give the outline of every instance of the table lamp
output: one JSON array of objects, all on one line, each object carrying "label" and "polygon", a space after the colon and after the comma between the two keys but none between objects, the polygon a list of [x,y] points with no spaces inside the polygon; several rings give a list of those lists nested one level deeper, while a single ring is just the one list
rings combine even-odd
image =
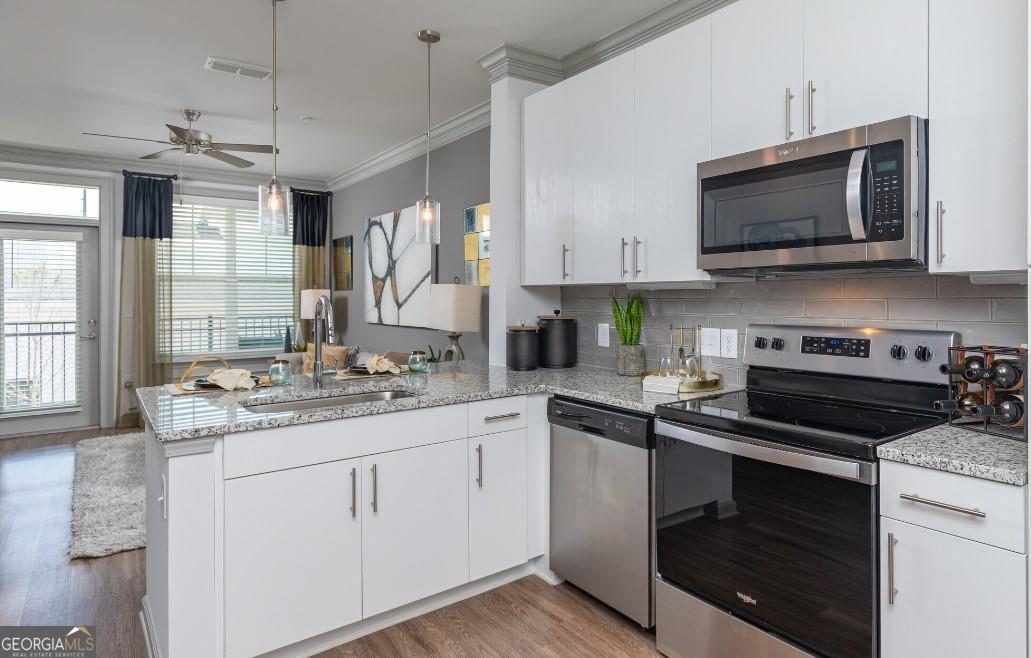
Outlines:
[{"label": "table lamp", "polygon": [[[441,361],[454,360],[465,360],[464,351],[458,342],[464,332],[478,332],[480,328],[481,304],[482,287],[460,284],[457,276],[453,284],[432,284],[430,288],[431,328],[447,331],[450,343],[441,356]],[[451,358],[445,358],[450,353]]]}]

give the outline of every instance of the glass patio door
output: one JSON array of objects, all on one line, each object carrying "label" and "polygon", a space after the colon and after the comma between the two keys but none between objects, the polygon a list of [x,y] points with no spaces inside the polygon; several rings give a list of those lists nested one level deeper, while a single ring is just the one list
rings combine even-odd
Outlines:
[{"label": "glass patio door", "polygon": [[0,356],[0,435],[27,434],[99,425],[98,229],[94,227],[30,225],[0,222],[0,319],[4,328]]}]

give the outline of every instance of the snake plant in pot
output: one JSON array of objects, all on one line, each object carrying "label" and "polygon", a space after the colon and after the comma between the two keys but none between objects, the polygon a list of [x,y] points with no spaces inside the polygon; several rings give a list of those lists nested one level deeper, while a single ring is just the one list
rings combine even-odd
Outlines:
[{"label": "snake plant in pot", "polygon": [[612,301],[612,310],[617,331],[619,335],[621,344],[617,354],[617,374],[627,376],[640,376],[645,368],[645,351],[640,341],[644,310],[643,302],[640,296],[636,295],[627,299],[625,304],[621,304],[619,300],[614,297]]}]

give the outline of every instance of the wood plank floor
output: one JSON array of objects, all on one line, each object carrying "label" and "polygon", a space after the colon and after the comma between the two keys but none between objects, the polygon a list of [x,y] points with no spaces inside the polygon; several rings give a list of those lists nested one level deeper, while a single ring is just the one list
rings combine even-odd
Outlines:
[{"label": "wood plank floor", "polygon": [[[0,441],[0,625],[97,625],[99,657],[143,658],[147,655],[137,614],[145,586],[145,549],[130,551],[102,558],[69,561],[67,554],[75,441],[102,433],[90,431]],[[533,575],[502,587],[383,630],[324,653],[324,657],[357,656],[658,656],[653,635],[570,585],[551,586]]]}]

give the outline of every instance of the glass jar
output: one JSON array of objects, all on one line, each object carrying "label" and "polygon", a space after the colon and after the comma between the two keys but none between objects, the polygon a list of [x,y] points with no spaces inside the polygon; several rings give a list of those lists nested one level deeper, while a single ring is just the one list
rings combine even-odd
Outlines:
[{"label": "glass jar", "polygon": [[269,376],[270,382],[274,385],[286,385],[292,383],[293,375],[291,365],[289,361],[282,359],[277,359],[272,362],[269,371]]},{"label": "glass jar", "polygon": [[415,373],[426,373],[428,370],[428,359],[424,351],[413,351],[409,357],[408,364],[410,372]]}]

